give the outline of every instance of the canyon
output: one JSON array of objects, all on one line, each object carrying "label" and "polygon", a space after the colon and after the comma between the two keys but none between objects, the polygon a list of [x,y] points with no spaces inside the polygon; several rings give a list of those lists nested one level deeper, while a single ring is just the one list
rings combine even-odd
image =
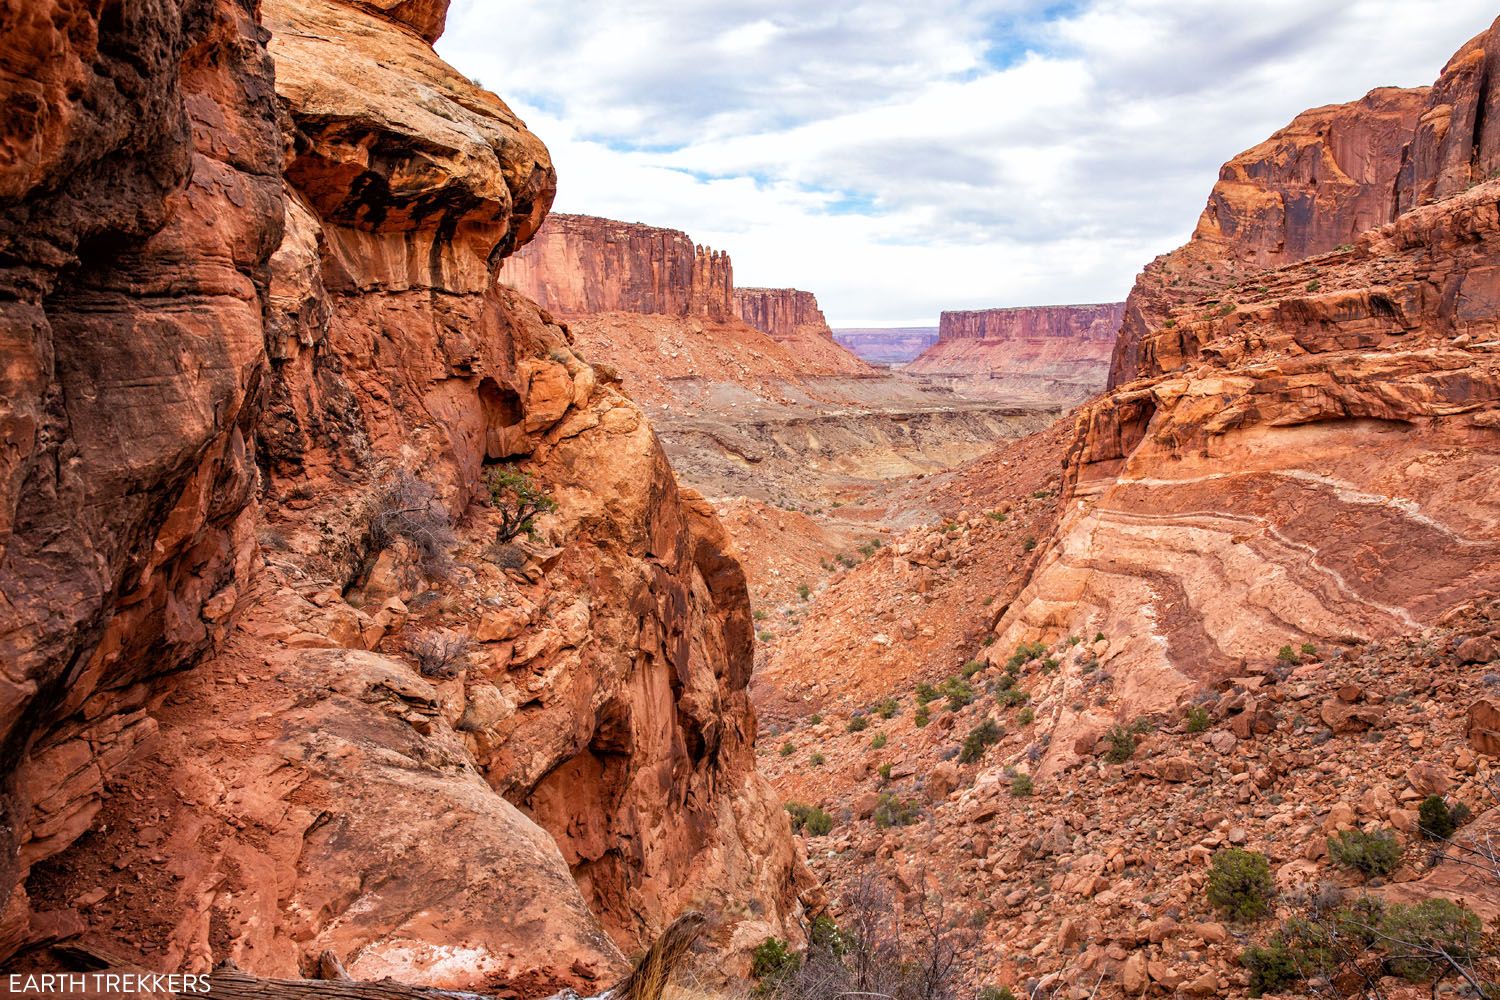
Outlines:
[{"label": "canyon", "polygon": [[[167,1],[119,9],[61,0],[23,5],[0,58],[5,98],[0,281],[0,961],[11,971],[118,969],[212,974],[220,992],[248,979],[265,995],[599,997],[643,958],[624,1000],[659,1000],[666,980],[646,948],[703,925],[675,1000],[727,997],[1239,997],[1377,988],[1394,997],[1436,995],[1448,965],[1404,966],[1367,935],[1349,969],[1267,962],[1345,899],[1390,909],[1448,899],[1492,934],[1500,912],[1495,799],[1500,717],[1500,142],[1492,128],[1500,21],[1462,47],[1431,85],[1313,109],[1224,165],[1189,242],[1145,266],[1126,302],[943,312],[938,329],[832,330],[812,291],[737,286],[730,256],[674,229],[550,211],[560,181],[549,150],[506,103],[436,55],[447,3]],[[1242,850],[1264,864],[1263,913],[1226,912],[1212,889],[1224,858]],[[1343,862],[1359,836],[1396,851],[1379,873]],[[1487,942],[1447,956],[1492,981],[1500,961]],[[1434,798],[1454,824],[1446,843],[1428,828]]]}]

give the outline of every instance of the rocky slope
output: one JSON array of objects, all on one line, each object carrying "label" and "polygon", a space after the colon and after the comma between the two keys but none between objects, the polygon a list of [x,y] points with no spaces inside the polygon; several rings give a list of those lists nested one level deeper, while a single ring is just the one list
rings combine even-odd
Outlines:
[{"label": "rocky slope", "polygon": [[[500,101],[442,63],[430,49],[446,5],[264,4],[264,25],[226,0],[100,20],[80,6],[69,24],[38,17],[5,59],[37,58],[7,81],[38,115],[8,119],[12,146],[30,150],[6,186],[5,417],[8,429],[3,534],[6,832],[0,953],[47,965],[52,942],[157,969],[202,971],[226,957],[259,974],[296,975],[329,948],[359,977],[534,991],[611,976],[640,941],[689,904],[720,910],[719,943],[730,949],[796,930],[799,862],[772,794],[753,771],[750,608],[743,573],[711,508],[677,483],[642,412],[574,352],[567,329],[493,278],[499,261],[537,231],[556,184],[546,149]],[[530,538],[499,545],[481,476],[500,465],[531,474],[557,501]],[[686,300],[728,306],[728,261],[710,257],[704,272],[722,291]],[[433,657],[450,635],[467,637],[447,663]]]},{"label": "rocky slope", "polygon": [[905,363],[914,359],[938,340],[937,328],[873,328],[869,329],[841,328],[833,331],[834,339],[864,360],[873,364],[892,365]]},{"label": "rocky slope", "polygon": [[832,333],[813,293],[790,288],[769,288],[737,287],[734,292],[736,311],[740,318],[750,325],[777,340],[799,340],[809,336],[819,336],[832,339]]},{"label": "rocky slope", "polygon": [[694,244],[684,232],[587,216],[558,214],[551,215],[533,240],[502,264],[499,279],[559,316],[620,312],[703,317],[720,321],[737,317],[732,268],[727,254]]},{"label": "rocky slope", "polygon": [[941,315],[938,341],[904,367],[907,372],[941,376],[976,376],[1009,387],[1040,387],[1061,399],[1080,400],[1102,388],[1123,310],[1121,303],[1088,305],[1044,306],[966,311],[946,311]]}]

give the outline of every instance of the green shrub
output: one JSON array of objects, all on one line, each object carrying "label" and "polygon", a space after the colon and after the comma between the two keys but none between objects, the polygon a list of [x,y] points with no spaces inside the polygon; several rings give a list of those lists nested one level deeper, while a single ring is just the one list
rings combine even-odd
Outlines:
[{"label": "green shrub", "polygon": [[797,802],[788,802],[785,807],[791,818],[793,832],[805,832],[812,836],[822,836],[830,832],[833,826],[832,816],[821,808]]},{"label": "green shrub", "polygon": [[1033,709],[1029,706],[1021,709],[1016,716],[1017,720],[1020,725],[1029,725],[1034,721],[1035,713]]},{"label": "green shrub", "polygon": [[924,703],[916,709],[913,716],[913,720],[916,727],[921,728],[925,727],[930,721],[930,710]]},{"label": "green shrub", "polygon": [[985,664],[977,660],[970,660],[965,663],[961,669],[962,676],[966,679],[970,679],[984,669]]},{"label": "green shrub", "polygon": [[889,781],[891,778],[893,766],[891,763],[882,763],[878,769],[878,774],[882,781]]},{"label": "green shrub", "polygon": [[774,637],[774,633],[767,630],[762,630],[757,633],[757,640],[763,643],[770,642]]},{"label": "green shrub", "polygon": [[1189,707],[1186,712],[1186,729],[1188,733],[1197,734],[1206,731],[1210,726],[1211,718],[1208,712],[1200,706],[1195,705]]},{"label": "green shrub", "polygon": [[1106,641],[1106,637],[1102,631],[1097,631],[1093,641],[1095,642]]},{"label": "green shrub", "polygon": [[975,695],[973,687],[964,679],[957,677],[949,677],[939,688],[940,693],[946,697],[949,711],[956,711],[973,702]]},{"label": "green shrub", "polygon": [[1015,993],[1008,987],[1002,986],[998,987],[992,986],[985,986],[980,989],[977,995],[977,1000],[1016,1000]]},{"label": "green shrub", "polygon": [[999,692],[996,697],[997,702],[1004,707],[1014,707],[1026,704],[1030,697],[1024,692],[1013,687],[1009,687]]},{"label": "green shrub", "polygon": [[1263,854],[1238,848],[1228,848],[1214,853],[1206,890],[1208,901],[1233,921],[1248,921],[1261,918],[1270,911],[1275,890],[1267,859]]},{"label": "green shrub", "polygon": [[1034,783],[1030,775],[1026,773],[1018,773],[1012,778],[1010,789],[1013,797],[1030,797],[1034,791]]},{"label": "green shrub", "polygon": [[1117,725],[1110,729],[1107,736],[1111,745],[1105,755],[1108,762],[1114,764],[1122,764],[1132,757],[1137,747],[1136,735],[1128,728]]},{"label": "green shrub", "polygon": [[1290,947],[1282,940],[1274,939],[1266,946],[1248,946],[1240,953],[1239,962],[1250,972],[1249,995],[1253,998],[1262,997],[1266,992],[1279,993],[1304,978]]},{"label": "green shrub", "polygon": [[894,697],[887,697],[875,705],[873,709],[874,714],[878,715],[881,719],[889,719],[893,717],[898,713],[899,707],[899,703]]},{"label": "green shrub", "polygon": [[1317,647],[1311,643],[1302,643],[1300,647],[1300,651],[1303,655],[1310,656],[1315,656],[1317,653]]},{"label": "green shrub", "polygon": [[826,763],[826,758],[819,752],[814,752],[809,757],[808,761],[811,766],[815,767],[819,767]]},{"label": "green shrub", "polygon": [[923,682],[918,684],[915,689],[915,698],[919,706],[924,706],[939,697],[938,690],[928,683]]},{"label": "green shrub", "polygon": [[797,590],[798,595],[801,600],[806,601],[810,599],[810,588],[807,584],[803,583],[798,585]]},{"label": "green shrub", "polygon": [[999,742],[1004,737],[1004,731],[990,719],[987,718],[970,730],[963,743],[958,758],[959,763],[972,763],[982,758],[989,747]]},{"label": "green shrub", "polygon": [[1292,646],[1288,644],[1283,646],[1278,650],[1277,659],[1282,662],[1294,664],[1299,662],[1299,658]]},{"label": "green shrub", "polygon": [[1454,833],[1458,826],[1445,799],[1438,795],[1431,795],[1422,801],[1419,808],[1419,828],[1423,836],[1429,839],[1446,839]]},{"label": "green shrub", "polygon": [[906,801],[891,793],[881,793],[873,817],[878,828],[903,827],[916,823],[920,817],[920,805],[916,800]]},{"label": "green shrub", "polygon": [[557,503],[537,480],[528,473],[506,466],[494,466],[485,474],[484,479],[490,498],[491,505],[500,512],[501,523],[497,531],[497,540],[507,543],[522,534],[535,535],[534,517],[557,510]]},{"label": "green shrub", "polygon": [[833,919],[826,915],[820,915],[814,919],[809,929],[809,943],[812,947],[822,949],[837,957],[841,957],[848,952],[852,943],[849,935],[842,932]]},{"label": "green shrub", "polygon": [[1019,669],[1023,665],[1031,660],[1041,657],[1045,652],[1046,648],[1044,644],[1039,641],[1029,642],[1023,642],[1019,644],[1007,662],[1007,668]]},{"label": "green shrub", "polygon": [[810,716],[808,720],[811,725],[815,726],[820,725],[823,721],[823,717],[821,713],[815,713]]},{"label": "green shrub", "polygon": [[884,748],[887,744],[888,740],[888,735],[884,732],[877,732],[872,738],[870,744],[871,748],[876,750]]},{"label": "green shrub", "polygon": [[861,714],[858,714],[851,717],[846,724],[846,731],[852,733],[864,731],[870,726],[869,718]]},{"label": "green shrub", "polygon": [[[1388,959],[1386,963],[1391,972],[1411,982],[1422,982],[1441,972],[1449,972],[1449,966],[1436,952],[1441,951],[1461,961],[1473,958],[1479,950],[1482,936],[1481,922],[1476,915],[1447,899],[1435,897],[1414,905],[1391,904],[1381,922],[1380,937],[1387,942]],[[1423,956],[1422,952],[1434,954],[1431,958]]]},{"label": "green shrub", "polygon": [[760,608],[754,611],[752,616],[755,621],[763,621],[768,617],[768,613]]},{"label": "green shrub", "polygon": [[1341,832],[1328,838],[1329,855],[1341,865],[1361,872],[1367,876],[1384,876],[1394,870],[1400,861],[1402,851],[1394,831],[1382,828],[1371,832],[1356,829]]},{"label": "green shrub", "polygon": [[1035,549],[1037,545],[1037,539],[1033,536],[1027,536],[1024,541],[1023,546],[1023,550],[1028,553]]},{"label": "green shrub", "polygon": [[1319,290],[1321,286],[1321,281],[1314,279],[1307,283],[1306,288],[1307,292],[1315,292]]},{"label": "green shrub", "polygon": [[788,946],[787,942],[774,937],[769,937],[752,951],[752,975],[760,980],[775,982],[787,978],[800,968],[800,956]]},{"label": "green shrub", "polygon": [[795,752],[796,746],[790,741],[785,741],[780,748],[780,755],[783,757],[789,757]]}]

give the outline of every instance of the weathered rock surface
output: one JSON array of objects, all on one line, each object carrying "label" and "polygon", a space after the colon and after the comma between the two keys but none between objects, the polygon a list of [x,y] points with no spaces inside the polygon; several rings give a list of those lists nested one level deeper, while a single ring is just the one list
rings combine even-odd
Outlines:
[{"label": "weathered rock surface", "polygon": [[[7,191],[4,327],[6,452],[1,585],[8,835],[0,954],[70,936],[152,968],[202,971],[226,956],[254,972],[294,975],[323,947],[336,950],[356,975],[456,986],[582,984],[618,971],[622,954],[690,904],[726,911],[725,938],[795,934],[799,865],[782,811],[754,771],[750,612],[743,574],[710,507],[679,487],[644,415],[573,351],[567,330],[493,277],[501,259],[537,231],[556,184],[547,150],[500,101],[442,63],[430,49],[446,4],[264,3],[265,29],[229,0],[181,12],[170,5],[96,23],[81,8],[67,33],[40,18],[29,28],[49,70],[19,74],[17,102],[41,109],[33,122],[10,119],[24,155]],[[485,467],[518,462],[558,500],[526,543],[494,547],[497,513],[480,501]],[[376,545],[370,519],[402,472],[431,487],[418,509],[440,526],[420,547]],[[414,655],[424,635],[458,631],[482,641],[450,671],[424,678]],[[728,260],[714,255],[693,300],[728,307]],[[136,79],[119,94],[90,74]]]},{"label": "weathered rock surface", "polygon": [[941,314],[938,341],[905,366],[906,371],[927,375],[975,376],[1015,383],[1053,383],[1059,393],[1080,399],[1102,388],[1123,309],[1122,303],[1080,305],[1042,306],[965,311],[946,311]]},{"label": "weathered rock surface", "polygon": [[555,314],[570,317],[597,313],[618,312],[703,317],[721,322],[736,317],[732,265],[727,254],[699,246],[681,231],[588,216],[557,214],[550,216],[534,241],[502,264],[499,280],[522,292]]},{"label": "weathered rock surface", "polygon": [[799,340],[807,336],[820,336],[832,339],[832,333],[813,293],[791,288],[737,288],[733,289],[737,315],[748,324],[777,340]]},{"label": "weathered rock surface", "polygon": [[869,329],[841,328],[833,331],[834,339],[864,360],[873,364],[894,365],[911,361],[938,341],[938,332],[936,328],[873,328]]}]

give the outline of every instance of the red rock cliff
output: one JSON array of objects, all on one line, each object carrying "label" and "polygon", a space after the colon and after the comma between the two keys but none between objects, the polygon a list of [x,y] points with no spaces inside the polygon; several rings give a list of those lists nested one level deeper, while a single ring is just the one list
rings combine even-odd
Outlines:
[{"label": "red rock cliff", "polygon": [[727,254],[695,245],[688,235],[680,231],[587,216],[556,214],[549,217],[534,240],[502,265],[499,279],[558,315],[570,316],[611,312],[695,316],[724,320],[734,316],[732,265]]},{"label": "red rock cliff", "polygon": [[1242,281],[1252,271],[1302,260],[1349,243],[1361,232],[1394,220],[1399,213],[1489,175],[1478,163],[1495,155],[1472,147],[1490,95],[1483,69],[1483,46],[1477,38],[1450,63],[1435,88],[1379,88],[1357,101],[1305,111],[1273,136],[1225,164],[1189,244],[1148,264],[1132,289],[1111,365],[1110,385],[1119,385],[1137,374],[1137,347],[1150,330],[1164,322],[1170,309]]},{"label": "red rock cliff", "polygon": [[[0,956],[77,937],[150,970],[205,971],[226,957],[255,972],[295,977],[327,947],[355,974],[451,986],[581,984],[617,972],[628,949],[691,903],[744,915],[724,926],[739,942],[795,932],[797,860],[784,813],[752,767],[750,608],[743,574],[711,509],[677,482],[640,410],[572,351],[568,331],[494,278],[498,261],[537,231],[556,187],[547,149],[502,102],[444,64],[431,49],[445,3],[164,3],[98,19],[87,5],[25,17],[4,48],[6,103],[38,112],[6,119],[7,147],[26,154],[6,168],[0,206],[8,254],[0,274],[0,417],[12,446],[0,452],[0,720],[6,849],[0,857]],[[531,474],[557,501],[528,538],[500,544],[481,475],[499,465]],[[701,270],[716,300],[728,309],[728,261],[717,255]],[[455,634],[470,646],[435,668],[429,644]]]},{"label": "red rock cliff", "polygon": [[1068,396],[1075,397],[1102,387],[1123,306],[1118,303],[942,312],[938,341],[905,367],[911,372],[942,375],[982,375],[1009,379],[1018,378],[1069,383]]},{"label": "red rock cliff", "polygon": [[788,340],[808,334],[832,338],[832,333],[813,293],[791,288],[736,288],[733,292],[737,315],[752,326],[777,340]]}]

